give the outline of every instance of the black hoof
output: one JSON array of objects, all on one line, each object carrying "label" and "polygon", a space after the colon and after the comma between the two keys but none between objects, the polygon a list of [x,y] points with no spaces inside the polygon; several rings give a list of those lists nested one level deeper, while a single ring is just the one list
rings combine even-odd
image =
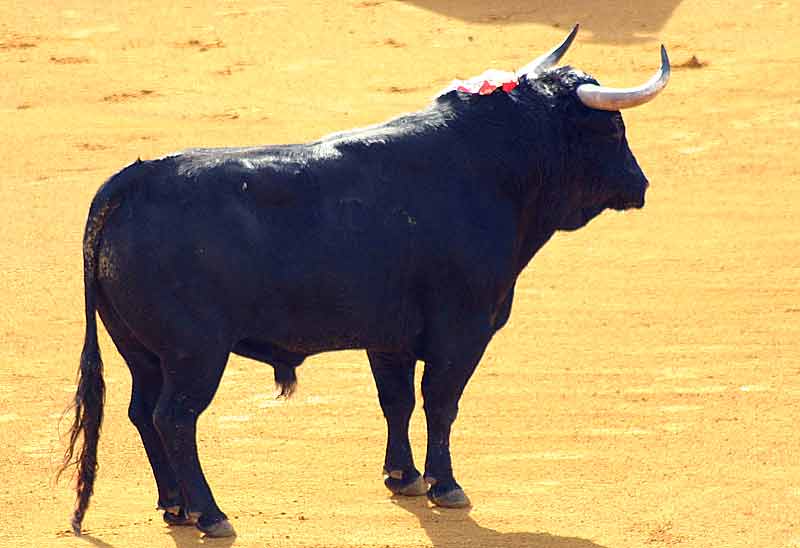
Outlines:
[{"label": "black hoof", "polygon": [[235,530],[227,519],[223,519],[211,524],[202,524],[200,520],[195,526],[208,537],[213,538],[223,538],[236,536]]},{"label": "black hoof", "polygon": [[453,482],[448,484],[444,483],[437,483],[433,485],[427,493],[428,499],[437,506],[447,508],[465,508],[471,506],[471,502],[462,489],[457,483]]},{"label": "black hoof", "polygon": [[420,496],[427,493],[428,486],[424,479],[418,471],[414,470],[410,472],[402,472],[402,478],[392,477],[398,475],[397,472],[387,474],[384,480],[385,485],[394,495],[409,496]]},{"label": "black hoof", "polygon": [[170,526],[186,526],[195,525],[196,521],[181,507],[176,513],[168,510],[164,512],[163,517],[164,521]]}]

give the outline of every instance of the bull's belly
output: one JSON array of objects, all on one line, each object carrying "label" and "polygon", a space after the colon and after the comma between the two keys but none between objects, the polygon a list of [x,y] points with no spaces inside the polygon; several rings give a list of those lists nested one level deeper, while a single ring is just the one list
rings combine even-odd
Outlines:
[{"label": "bull's belly", "polygon": [[387,352],[400,351],[413,351],[422,332],[423,326],[421,310],[414,304],[404,304],[400,298],[390,303],[376,301],[370,302],[362,297],[333,303],[305,302],[293,302],[290,306],[264,307],[261,313],[261,318],[248,329],[245,338],[267,342],[278,347],[297,354],[308,355],[331,351],[353,349],[363,349]]}]

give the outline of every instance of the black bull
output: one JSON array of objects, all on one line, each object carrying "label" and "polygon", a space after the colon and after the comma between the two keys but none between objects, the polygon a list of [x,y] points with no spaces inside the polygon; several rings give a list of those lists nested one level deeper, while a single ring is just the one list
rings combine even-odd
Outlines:
[{"label": "black bull", "polygon": [[[647,182],[628,147],[619,111],[590,109],[576,94],[577,86],[597,82],[576,70],[562,68],[520,78],[516,89],[483,95],[452,91],[440,95],[429,108],[373,127],[337,134],[309,144],[237,149],[192,150],[153,161],[137,161],[109,179],[99,190],[91,206],[84,239],[84,266],[87,328],[67,461],[78,461],[78,505],[72,522],[77,534],[92,491],[104,392],[95,318],[96,310],[133,375],[129,416],[140,433],[158,486],[158,504],[170,524],[193,523],[212,536],[232,535],[232,528],[215,502],[199,464],[195,439],[197,418],[211,402],[231,352],[269,363],[284,394],[293,390],[296,368],[309,354],[356,348],[366,349],[389,430],[385,462],[386,486],[397,494],[426,494],[440,506],[463,506],[470,503],[453,476],[448,439],[460,396],[492,336],[509,318],[516,278],[555,231],[578,229],[605,209],[643,207]],[[407,429],[414,405],[414,370],[417,360],[425,363],[422,385],[428,438],[424,478],[414,465]]]}]

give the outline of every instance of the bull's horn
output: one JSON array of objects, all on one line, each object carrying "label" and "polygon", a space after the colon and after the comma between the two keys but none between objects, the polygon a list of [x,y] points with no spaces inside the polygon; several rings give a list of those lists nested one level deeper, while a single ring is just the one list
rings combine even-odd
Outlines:
[{"label": "bull's horn", "polygon": [[535,60],[516,71],[518,76],[525,75],[533,76],[555,65],[563,56],[569,48],[573,41],[579,29],[579,25],[576,24],[568,36],[557,46],[547,53],[535,59]]},{"label": "bull's horn", "polygon": [[648,102],[656,97],[666,85],[670,76],[670,64],[665,47],[661,45],[661,67],[657,73],[641,86],[629,88],[615,88],[600,86],[593,84],[581,84],[577,89],[578,96],[584,105],[590,108],[609,111],[614,111],[637,106]]}]

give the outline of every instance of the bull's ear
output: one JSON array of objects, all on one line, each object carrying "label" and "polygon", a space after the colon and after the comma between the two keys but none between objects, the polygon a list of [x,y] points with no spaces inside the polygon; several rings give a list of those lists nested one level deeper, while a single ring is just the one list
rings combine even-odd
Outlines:
[{"label": "bull's ear", "polygon": [[576,24],[566,38],[557,46],[545,54],[536,59],[515,72],[519,76],[525,75],[531,78],[535,77],[539,73],[553,66],[560,61],[571,45],[579,29],[579,24]]}]

